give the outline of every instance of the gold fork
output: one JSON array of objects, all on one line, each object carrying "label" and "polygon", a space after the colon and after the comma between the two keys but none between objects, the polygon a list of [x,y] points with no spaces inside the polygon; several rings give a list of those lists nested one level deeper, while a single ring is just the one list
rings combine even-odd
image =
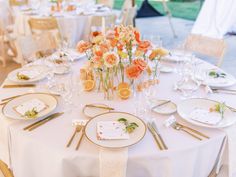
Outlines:
[{"label": "gold fork", "polygon": [[68,142],[66,146],[67,147],[69,147],[71,144],[76,134],[80,132],[83,126],[81,125],[76,125],[74,132]]},{"label": "gold fork", "polygon": [[203,139],[199,137],[187,130],[183,127],[180,125],[176,123],[173,123],[172,126],[175,130],[182,131],[186,132],[187,133],[193,137],[201,141]]},{"label": "gold fork", "polygon": [[81,129],[82,133],[81,136],[77,144],[76,149],[77,151],[79,149],[81,142],[85,133],[85,129],[84,131],[85,126],[82,126],[82,131]]}]

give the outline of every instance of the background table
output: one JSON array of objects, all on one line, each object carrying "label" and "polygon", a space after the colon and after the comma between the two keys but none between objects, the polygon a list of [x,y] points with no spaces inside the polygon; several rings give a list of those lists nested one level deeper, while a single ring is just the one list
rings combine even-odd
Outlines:
[{"label": "background table", "polygon": [[[72,144],[71,148],[65,148],[66,144],[73,131],[72,122],[73,119],[86,119],[78,107],[70,113],[67,113],[60,117],[31,132],[26,132],[21,129],[30,123],[23,121],[19,121],[5,118],[1,113],[0,118],[0,159],[6,162],[12,168],[15,177],[49,177],[79,177],[83,177],[88,176],[95,177],[99,176],[99,147],[93,144],[85,138],[84,139],[78,152],[74,150],[76,141]],[[203,128],[191,125],[183,121],[175,114],[179,121],[200,131],[210,136],[210,140],[199,141],[185,133],[177,131],[171,128],[165,128],[162,123],[169,117],[149,112],[148,117],[155,117],[157,121],[161,133],[169,149],[166,151],[159,151],[149,131],[145,136],[143,140],[134,146],[129,147],[127,169],[127,177],[206,177],[212,169],[218,155],[223,139],[226,135],[223,130],[211,129]],[[124,101],[117,98],[112,101],[107,101],[103,100],[103,93],[99,94],[95,92],[84,93],[79,96],[74,95],[73,99],[76,105],[99,102],[107,104],[119,111],[124,111],[133,113],[135,109],[135,100],[131,99]],[[176,80],[178,76],[174,74],[161,74],[157,97],[161,99],[170,99],[176,103],[180,102],[180,96],[178,92],[173,91],[173,84]],[[236,107],[235,97],[231,95],[219,94],[212,94],[207,97],[221,101],[226,101],[226,104]],[[20,88],[18,89],[1,89],[0,99],[29,91],[29,89]],[[74,62],[74,76],[79,73],[79,68],[83,65],[84,60]],[[58,82],[67,82],[70,75],[57,76]],[[55,112],[63,111],[63,104],[61,99],[59,99],[59,106]],[[202,88],[196,94],[199,96],[206,96]],[[213,66],[204,63],[200,65],[211,69]],[[47,81],[41,81],[37,90]],[[10,83],[7,80],[3,84]]]},{"label": "background table", "polygon": [[199,34],[215,38],[223,38],[226,33],[231,32],[236,32],[236,2],[235,0],[226,0],[228,1],[222,0],[205,0],[205,1],[201,10],[193,27],[192,32],[192,33],[197,34]]}]

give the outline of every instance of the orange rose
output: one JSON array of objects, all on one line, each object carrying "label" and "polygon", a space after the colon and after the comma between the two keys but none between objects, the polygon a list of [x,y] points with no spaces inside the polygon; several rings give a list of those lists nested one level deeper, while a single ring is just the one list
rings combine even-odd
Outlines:
[{"label": "orange rose", "polygon": [[154,60],[157,56],[158,54],[156,50],[152,50],[151,55],[150,53],[149,58],[150,60]]},{"label": "orange rose", "polygon": [[83,53],[87,51],[91,46],[92,45],[88,42],[86,42],[82,40],[80,41],[79,41],[76,47],[77,51],[80,51],[78,52]]},{"label": "orange rose", "polygon": [[138,43],[142,42],[140,40],[140,32],[136,30],[134,31],[135,39]]},{"label": "orange rose", "polygon": [[145,70],[147,66],[147,62],[142,59],[135,59],[137,60],[133,60],[133,64],[137,66],[138,66],[138,68],[142,71],[144,71]]},{"label": "orange rose", "polygon": [[127,77],[131,79],[135,79],[139,77],[141,73],[141,72],[140,68],[136,65],[132,65],[128,67],[127,67],[125,71],[126,71],[126,73]]},{"label": "orange rose", "polygon": [[140,41],[138,45],[138,50],[140,50],[146,52],[147,52],[148,49],[151,45],[149,41]]},{"label": "orange rose", "polygon": [[91,33],[92,38],[93,37],[96,37],[100,35],[101,35],[103,34],[99,31],[95,31]]}]

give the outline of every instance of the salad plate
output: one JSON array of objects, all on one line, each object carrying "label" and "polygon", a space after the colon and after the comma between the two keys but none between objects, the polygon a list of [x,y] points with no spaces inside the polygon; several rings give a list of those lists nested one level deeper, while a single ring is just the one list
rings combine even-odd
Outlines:
[{"label": "salad plate", "polygon": [[42,65],[31,65],[29,66],[28,66],[14,70],[8,74],[7,78],[11,81],[16,83],[20,83],[24,84],[25,83],[31,83],[36,82],[43,79],[47,76],[49,69],[49,67]]},{"label": "salad plate", "polygon": [[177,111],[181,118],[190,123],[199,126],[211,128],[222,128],[230,126],[236,123],[235,115],[233,111],[223,103],[218,102],[213,100],[198,98],[190,98],[192,99],[188,99],[184,100],[177,105]]}]

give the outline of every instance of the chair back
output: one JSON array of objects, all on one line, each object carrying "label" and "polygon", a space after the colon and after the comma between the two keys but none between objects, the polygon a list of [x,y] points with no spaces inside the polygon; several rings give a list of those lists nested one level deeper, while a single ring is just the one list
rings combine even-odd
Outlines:
[{"label": "chair back", "polygon": [[137,7],[135,6],[124,10],[121,21],[122,24],[128,26],[126,25],[130,25],[134,26],[134,21],[137,11]]},{"label": "chair back", "polygon": [[28,4],[28,0],[9,0],[10,7],[11,6],[18,6],[27,5]]},{"label": "chair back", "polygon": [[115,26],[115,24],[116,16],[114,15],[110,15],[108,16],[93,16],[91,20],[91,32],[94,31],[100,31],[105,34],[105,32],[108,30],[106,29],[110,29]]},{"label": "chair back", "polygon": [[111,8],[113,8],[114,2],[114,0],[97,0],[98,5],[99,4],[102,4]]},{"label": "chair back", "polygon": [[204,55],[212,57],[219,59],[218,60],[216,65],[220,67],[223,61],[224,54],[226,49],[226,44],[224,40],[222,39],[218,39],[204,36],[200,35],[192,34],[188,36],[185,42],[184,47],[187,51],[188,50]]},{"label": "chair back", "polygon": [[34,36],[41,35],[43,33],[51,33],[54,37],[57,44],[58,45],[60,45],[61,41],[61,37],[57,21],[55,18],[49,17],[51,18],[30,18],[28,22],[31,29],[31,31]]}]

